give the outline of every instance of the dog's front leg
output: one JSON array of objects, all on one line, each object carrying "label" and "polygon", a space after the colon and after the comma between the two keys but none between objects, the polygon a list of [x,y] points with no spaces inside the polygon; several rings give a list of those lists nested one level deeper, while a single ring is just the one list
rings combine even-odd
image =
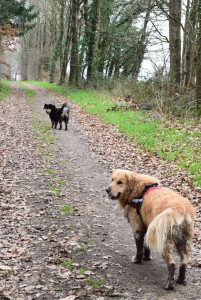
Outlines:
[{"label": "dog's front leg", "polygon": [[128,206],[126,210],[125,208],[124,214],[125,212],[125,216],[128,220],[131,225],[133,232],[135,240],[137,252],[134,261],[134,263],[141,263],[142,258],[143,256],[143,252],[144,236],[146,231],[145,230],[144,226],[140,217],[137,213],[136,210],[131,207]]}]

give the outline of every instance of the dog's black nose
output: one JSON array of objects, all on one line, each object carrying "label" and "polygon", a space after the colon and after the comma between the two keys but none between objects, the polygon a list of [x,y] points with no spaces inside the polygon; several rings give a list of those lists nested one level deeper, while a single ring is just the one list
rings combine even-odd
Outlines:
[{"label": "dog's black nose", "polygon": [[108,193],[108,195],[111,189],[109,188],[107,188],[106,191]]}]

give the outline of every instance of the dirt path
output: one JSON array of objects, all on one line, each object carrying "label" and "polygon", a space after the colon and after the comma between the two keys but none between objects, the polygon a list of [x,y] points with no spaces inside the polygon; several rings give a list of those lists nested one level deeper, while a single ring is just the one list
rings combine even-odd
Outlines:
[{"label": "dirt path", "polygon": [[[107,199],[105,189],[109,181],[111,167],[100,162],[100,156],[94,151],[89,139],[81,132],[84,127],[83,120],[84,113],[77,113],[77,108],[71,103],[71,120],[68,131],[53,130],[54,140],[41,142],[39,135],[35,135],[32,126],[44,118],[49,123],[49,117],[44,113],[43,108],[44,103],[53,102],[63,102],[63,98],[38,87],[27,85],[35,90],[36,95],[33,104],[29,106],[22,88],[12,82],[10,96],[0,106],[0,124],[3,134],[1,141],[1,153],[2,157],[0,194],[1,200],[0,249],[0,299],[26,300],[43,299],[97,299],[101,300],[116,299],[200,299],[200,270],[195,267],[198,255],[197,250],[192,253],[191,264],[188,271],[188,287],[176,286],[175,292],[168,292],[162,289],[167,276],[166,266],[157,254],[153,253],[153,261],[136,265],[131,262],[131,257],[136,253],[132,233],[128,223],[123,217],[117,205]],[[46,155],[45,149],[49,149],[49,155]],[[192,196],[195,201],[196,190]],[[98,130],[96,136],[100,138]]]}]

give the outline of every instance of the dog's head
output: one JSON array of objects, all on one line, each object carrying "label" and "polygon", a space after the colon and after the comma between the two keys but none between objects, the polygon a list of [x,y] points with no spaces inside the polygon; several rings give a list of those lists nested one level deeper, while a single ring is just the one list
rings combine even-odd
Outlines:
[{"label": "dog's head", "polygon": [[52,109],[56,108],[55,107],[55,105],[49,104],[44,104],[44,108],[42,109],[45,109],[47,114],[50,114]]},{"label": "dog's head", "polygon": [[106,191],[107,192],[110,199],[115,200],[119,200],[120,204],[123,206],[127,205],[125,203],[129,201],[129,196],[134,189],[135,189],[135,185],[137,181],[137,174],[134,172],[129,171],[125,170],[115,170],[112,175],[111,182]]}]

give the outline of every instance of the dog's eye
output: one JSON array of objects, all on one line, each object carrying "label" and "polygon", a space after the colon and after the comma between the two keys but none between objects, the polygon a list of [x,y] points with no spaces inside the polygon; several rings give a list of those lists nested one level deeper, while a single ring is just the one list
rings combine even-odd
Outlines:
[{"label": "dog's eye", "polygon": [[118,181],[117,184],[120,185],[124,183],[122,181]]}]

